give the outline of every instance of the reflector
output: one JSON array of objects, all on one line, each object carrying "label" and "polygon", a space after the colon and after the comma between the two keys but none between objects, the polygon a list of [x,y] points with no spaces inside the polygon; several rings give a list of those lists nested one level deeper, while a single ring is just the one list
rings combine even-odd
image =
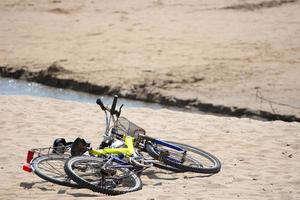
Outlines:
[{"label": "reflector", "polygon": [[28,165],[23,165],[23,170],[27,172],[32,172],[32,170],[30,166]]},{"label": "reflector", "polygon": [[34,152],[30,150],[29,150],[27,154],[27,163],[30,163],[33,158]]}]

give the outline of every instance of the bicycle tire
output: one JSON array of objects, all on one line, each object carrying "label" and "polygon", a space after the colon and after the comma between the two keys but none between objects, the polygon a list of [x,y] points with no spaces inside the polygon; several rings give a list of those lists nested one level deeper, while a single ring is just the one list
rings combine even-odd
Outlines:
[{"label": "bicycle tire", "polygon": [[[80,188],[82,187],[75,182],[71,182],[71,178],[70,180],[65,173],[64,168],[64,164],[67,159],[70,156],[54,155],[51,154],[47,156],[40,156],[33,159],[31,163],[31,167],[33,168],[33,171],[36,175],[45,180],[59,185],[70,187]],[[57,162],[58,160],[58,166],[57,164],[54,168],[54,164],[49,163],[52,162]],[[42,166],[44,163],[48,165],[45,170]],[[52,169],[54,171],[51,171],[51,167]]]},{"label": "bicycle tire", "polygon": [[[138,190],[142,189],[142,181],[137,175],[126,168],[120,168],[120,170],[125,172],[130,174],[126,176],[125,175],[126,181],[132,181],[134,185],[133,187],[127,190],[122,190],[114,188],[107,188],[107,186],[100,186],[100,181],[102,174],[100,167],[104,164],[103,158],[99,157],[78,156],[74,157],[68,159],[65,163],[64,169],[67,175],[74,181],[78,184],[93,191],[109,195],[118,195],[130,192],[138,191]],[[91,169],[91,172],[95,174],[89,173],[86,174],[94,177],[90,177],[84,178],[84,175],[79,175],[79,171],[82,169],[89,170]],[[76,164],[82,164],[82,166],[76,166]],[[78,172],[75,171],[78,169]],[[124,181],[123,179],[120,181]],[[119,178],[114,178],[117,179]]]},{"label": "bicycle tire", "polygon": [[[188,158],[191,163],[191,165],[186,165],[186,162],[181,162],[175,161],[168,156],[161,156],[159,153],[165,149],[163,145],[158,145],[154,142],[155,143],[148,142],[146,145],[146,149],[150,156],[151,156],[155,159],[158,159],[162,161],[166,164],[175,168],[179,169],[183,171],[187,171],[201,173],[212,174],[217,173],[220,171],[221,167],[221,163],[218,158],[211,154],[201,149],[188,145],[175,142],[168,141],[164,141],[178,146],[186,150]],[[196,159],[192,156],[188,155],[192,153],[193,153],[199,156],[200,156],[202,161],[198,161],[201,159]],[[203,165],[203,161],[205,161],[206,162],[205,166]],[[171,156],[175,156],[175,152],[174,154]],[[197,165],[198,166],[193,166],[193,165]]]}]

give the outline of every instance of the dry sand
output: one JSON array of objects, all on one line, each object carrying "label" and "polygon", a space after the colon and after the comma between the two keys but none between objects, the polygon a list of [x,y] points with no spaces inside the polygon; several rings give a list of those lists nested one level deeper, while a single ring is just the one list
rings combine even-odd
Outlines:
[{"label": "dry sand", "polygon": [[0,128],[1,136],[0,145],[2,150],[0,157],[0,199],[32,199],[67,199],[152,199],[174,200],[181,199],[273,199],[287,200],[300,198],[300,123],[288,123],[280,121],[265,122],[249,119],[243,119],[186,113],[167,110],[137,109],[124,109],[123,115],[147,130],[147,134],[153,136],[189,144],[206,150],[217,156],[222,161],[222,172],[209,177],[193,173],[175,174],[153,168],[149,169],[141,177],[145,185],[141,191],[114,197],[109,197],[91,192],[85,189],[79,190],[55,185],[41,181],[37,176],[22,171],[21,167],[25,160],[27,149],[34,147],[48,147],[56,137],[64,137],[71,140],[79,136],[90,140],[95,148],[99,143],[104,125],[104,115],[96,105],[84,104],[75,102],[33,97],[19,96],[0,96]]},{"label": "dry sand", "polygon": [[[67,70],[56,76],[66,79],[72,79],[83,82],[87,81],[93,84],[116,88],[124,94],[135,94],[141,98],[147,93],[182,99],[196,99],[206,103],[268,111],[274,113],[300,116],[300,42],[300,4],[298,0],[190,0],[186,2],[179,0],[166,1],[158,0],[120,0],[100,1],[30,0],[23,1],[15,0],[0,0],[0,66],[11,67],[21,67],[30,71],[46,70],[54,61]],[[263,97],[274,102],[270,103],[256,99],[257,90],[261,92]]]}]

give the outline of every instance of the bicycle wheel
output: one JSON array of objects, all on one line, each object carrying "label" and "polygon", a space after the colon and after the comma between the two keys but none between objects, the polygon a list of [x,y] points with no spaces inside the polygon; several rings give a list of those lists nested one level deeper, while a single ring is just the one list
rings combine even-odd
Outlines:
[{"label": "bicycle wheel", "polygon": [[31,165],[35,174],[41,178],[45,180],[59,185],[78,188],[81,188],[81,186],[71,180],[66,174],[64,170],[64,165],[69,156],[65,155],[61,155],[51,154],[50,155],[44,156],[40,156],[32,160]]},{"label": "bicycle wheel", "polygon": [[127,168],[117,167],[112,164],[107,164],[105,159],[100,157],[90,157],[80,156],[78,157],[73,157],[67,160],[64,167],[66,174],[74,181],[80,185],[92,190],[92,191],[101,193],[109,195],[117,195],[129,192],[140,190],[142,187],[142,183],[139,177],[134,173]]},{"label": "bicycle wheel", "polygon": [[176,145],[186,150],[186,154],[167,147],[161,144],[148,142],[146,146],[147,152],[155,159],[161,160],[166,164],[170,166],[174,167],[183,171],[188,171],[200,173],[218,173],[221,168],[221,162],[216,157],[209,153],[205,151],[198,148],[183,144],[169,141],[164,141],[171,144]]}]

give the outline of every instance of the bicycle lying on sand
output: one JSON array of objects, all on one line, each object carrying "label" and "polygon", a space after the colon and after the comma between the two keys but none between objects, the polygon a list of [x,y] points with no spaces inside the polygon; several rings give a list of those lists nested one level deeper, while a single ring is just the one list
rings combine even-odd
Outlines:
[{"label": "bicycle lying on sand", "polygon": [[[124,117],[120,117],[123,104],[116,110],[118,97],[115,95],[111,108],[105,107],[101,99],[97,99],[97,103],[105,113],[106,125],[103,141],[98,149],[92,149],[89,143],[82,139],[78,138],[72,143],[68,143],[61,139],[55,142],[52,148],[48,148],[48,154],[43,154],[42,151],[47,149],[34,149],[28,152],[27,161],[30,164],[23,167],[24,171],[34,171],[37,175],[46,180],[57,184],[79,188],[82,187],[88,188],[96,192],[100,192],[105,194],[114,195],[135,191],[142,188],[142,182],[139,176],[145,168],[153,166],[176,172],[184,172],[188,171],[200,173],[207,173],[211,174],[219,172],[221,167],[221,163],[216,157],[209,153],[200,149],[187,145],[158,139],[147,136],[145,130],[130,121]],[[37,158],[33,158],[35,153]]]}]

